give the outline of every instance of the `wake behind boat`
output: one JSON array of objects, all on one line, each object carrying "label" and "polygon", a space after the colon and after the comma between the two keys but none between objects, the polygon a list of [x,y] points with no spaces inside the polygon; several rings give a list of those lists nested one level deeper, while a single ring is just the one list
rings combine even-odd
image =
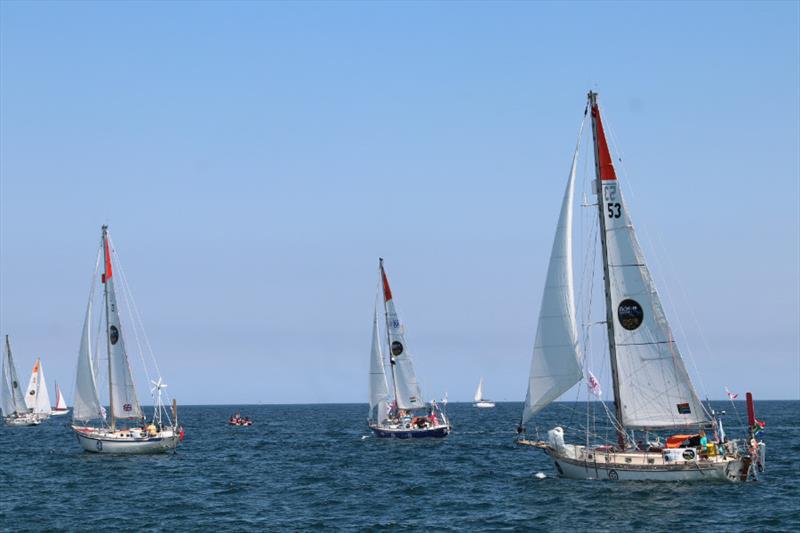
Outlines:
[{"label": "wake behind boat", "polygon": [[[162,453],[176,448],[183,437],[183,429],[178,426],[176,401],[172,401],[171,417],[162,400],[162,390],[167,387],[160,377],[153,381],[151,392],[154,402],[154,409],[151,421],[147,421],[138,399],[125,346],[115,288],[116,268],[112,263],[112,255],[119,262],[112,250],[107,226],[103,226],[100,246],[85,317],[78,357],[72,428],[80,445],[88,452],[126,454]],[[104,288],[104,338],[107,354],[109,407],[108,411],[101,405],[98,389],[99,361],[94,357],[91,342],[93,300],[101,258],[104,266],[101,282]],[[124,288],[128,288],[124,275],[121,279]],[[129,294],[127,300],[130,305],[131,299]],[[136,318],[130,316],[132,324]]]},{"label": "wake behind boat", "polygon": [[404,328],[398,317],[386,274],[383,265],[383,259],[380,259],[380,278],[383,291],[387,345],[393,385],[394,399],[390,406],[387,380],[379,333],[377,303],[374,309],[369,384],[370,407],[368,425],[375,435],[382,438],[399,438],[403,439],[432,437],[439,438],[445,437],[451,432],[451,426],[444,411],[433,401],[428,404],[424,402],[404,336]]},{"label": "wake behind boat", "polygon": [[[522,439],[518,442],[544,449],[561,476],[576,479],[641,480],[665,481],[682,480],[713,480],[746,481],[764,469],[764,442],[757,442],[758,432],[752,399],[748,393],[748,416],[751,428],[748,441],[727,440],[720,418],[700,401],[683,362],[637,238],[618,181],[603,127],[595,92],[588,93],[587,111],[591,111],[594,145],[598,223],[590,232],[589,247],[595,244],[594,236],[599,234],[605,302],[605,325],[609,357],[615,409],[612,414],[601,400],[600,384],[588,367],[587,356],[580,351],[573,288],[572,241],[572,202],[580,139],[576,147],[550,257],[543,294],[520,433],[534,415],[584,378],[595,401],[587,402],[586,427],[570,428],[585,444],[566,444],[562,426],[549,430],[547,441]],[[609,442],[591,428],[597,428],[589,413],[605,411],[617,440]],[[591,315],[591,293],[583,311],[588,325],[599,323]],[[585,350],[590,335],[584,332],[583,345]],[[591,280],[581,285],[591,287]]]},{"label": "wake behind boat", "polygon": [[474,396],[474,407],[481,408],[494,408],[496,404],[492,401],[484,398],[484,379],[485,378],[481,377],[479,382],[478,387]]},{"label": "wake behind boat", "polygon": [[28,406],[19,382],[13,360],[9,337],[7,334],[2,367],[2,381],[0,385],[0,408],[2,412],[4,423],[9,426],[32,426],[39,425],[43,419],[36,414]]}]

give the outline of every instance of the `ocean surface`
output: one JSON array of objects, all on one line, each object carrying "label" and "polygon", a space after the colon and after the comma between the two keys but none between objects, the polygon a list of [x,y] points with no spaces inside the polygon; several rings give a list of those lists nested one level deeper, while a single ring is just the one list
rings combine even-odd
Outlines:
[{"label": "ocean surface", "polygon": [[[403,441],[372,438],[365,424],[366,405],[186,406],[179,412],[187,437],[176,454],[153,456],[108,456],[83,452],[67,427],[68,417],[53,418],[36,428],[0,428],[0,529],[7,531],[69,530],[135,531],[362,530],[542,530],[565,531],[800,531],[800,401],[764,401],[756,403],[757,416],[766,422],[767,470],[758,484],[576,481],[557,478],[552,464],[540,450],[514,445],[515,430],[521,410],[520,403],[500,403],[496,409],[476,409],[465,403],[446,406],[455,430],[448,439]],[[543,411],[537,422],[542,433],[556,424],[579,424],[586,418],[583,404],[555,403]],[[238,408],[256,422],[252,427],[230,427],[225,420]],[[736,437],[741,428],[728,402],[715,405],[729,412],[725,419],[730,437]],[[744,416],[744,404],[737,402],[738,415]]]}]

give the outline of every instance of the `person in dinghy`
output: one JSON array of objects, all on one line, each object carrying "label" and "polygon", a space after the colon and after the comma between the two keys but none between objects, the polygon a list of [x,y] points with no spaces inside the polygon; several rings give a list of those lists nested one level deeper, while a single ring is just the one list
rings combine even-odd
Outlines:
[{"label": "person in dinghy", "polygon": [[368,426],[378,438],[420,438],[427,437],[444,438],[451,432],[451,425],[444,410],[434,401],[428,403],[424,402],[407,346],[403,327],[398,317],[389,283],[383,265],[383,259],[380,259],[379,266],[385,315],[386,339],[393,387],[394,399],[389,403],[388,383],[378,324],[378,307],[376,303],[373,315],[373,324],[370,366]]}]

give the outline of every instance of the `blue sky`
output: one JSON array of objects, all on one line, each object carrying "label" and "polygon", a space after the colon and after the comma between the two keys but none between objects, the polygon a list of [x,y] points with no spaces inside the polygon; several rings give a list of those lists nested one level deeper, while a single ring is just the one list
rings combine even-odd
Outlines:
[{"label": "blue sky", "polygon": [[378,257],[383,255],[426,394],[468,400],[482,374],[489,397],[522,400],[549,249],[587,89],[596,90],[625,164],[621,176],[636,226],[654,238],[643,243],[661,292],[670,294],[669,317],[684,323],[677,342],[691,350],[709,396],[721,399],[725,387],[771,399],[800,398],[800,9],[797,3],[470,3],[204,2],[146,3],[2,2],[0,17],[0,331],[12,334],[19,370],[26,375],[35,356],[42,356],[49,381],[59,380],[70,399],[80,330],[101,224],[108,222],[170,391],[184,403],[365,402],[371,323]]}]

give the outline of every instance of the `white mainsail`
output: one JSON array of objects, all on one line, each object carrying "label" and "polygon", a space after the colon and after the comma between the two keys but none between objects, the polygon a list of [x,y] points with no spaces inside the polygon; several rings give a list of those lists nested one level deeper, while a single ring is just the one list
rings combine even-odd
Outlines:
[{"label": "white mainsail", "polygon": [[105,272],[103,279],[106,286],[107,326],[109,357],[110,400],[112,421],[116,419],[141,419],[143,415],[136,393],[125,346],[114,286],[114,280],[108,236],[104,234]]},{"label": "white mainsail", "polygon": [[17,377],[10,346],[10,342],[7,335],[6,340],[3,360],[2,373],[2,381],[0,393],[0,406],[3,416],[7,416],[26,413],[30,411],[27,406],[23,392]]},{"label": "white mainsail", "polygon": [[613,321],[613,343],[616,354],[618,410],[622,418],[621,425],[629,429],[652,429],[665,427],[688,426],[709,423],[710,419],[694,389],[673,336],[627,211],[609,152],[597,103],[591,108],[595,126],[596,153],[599,178],[601,183],[600,200],[605,227],[606,261],[608,276],[608,315]]},{"label": "white mainsail", "polygon": [[388,416],[388,387],[380,344],[381,344],[379,335],[377,309],[375,309],[373,319],[373,325],[370,364],[369,399],[369,418],[381,424]]},{"label": "white mainsail", "polygon": [[106,418],[101,408],[96,380],[96,372],[92,354],[91,341],[92,305],[96,283],[97,266],[96,266],[86,311],[79,349],[76,374],[76,383],[73,401],[73,420],[84,421]]},{"label": "white mainsail", "polygon": [[477,402],[483,400],[484,391],[483,390],[484,383],[484,379],[485,378],[481,377],[476,391],[474,397],[474,401]]},{"label": "white mainsail", "polygon": [[580,357],[578,346],[574,298],[572,255],[572,244],[573,194],[579,148],[579,142],[575,150],[552,247],[540,309],[528,384],[522,419],[522,424],[581,380],[582,376]]},{"label": "white mainsail", "polygon": [[60,411],[63,410],[67,410],[67,406],[59,385],[58,385],[56,381],[55,385],[56,401],[55,409]]},{"label": "white mainsail", "polygon": [[381,271],[386,314],[390,355],[390,362],[394,367],[394,377],[397,407],[401,409],[413,409],[425,407],[425,403],[418,383],[404,335],[404,328],[398,317],[386,275],[381,262]]},{"label": "white mainsail", "polygon": [[49,395],[44,376],[41,360],[37,359],[34,366],[25,397],[26,406],[35,414],[48,415],[51,413],[51,408]]}]

